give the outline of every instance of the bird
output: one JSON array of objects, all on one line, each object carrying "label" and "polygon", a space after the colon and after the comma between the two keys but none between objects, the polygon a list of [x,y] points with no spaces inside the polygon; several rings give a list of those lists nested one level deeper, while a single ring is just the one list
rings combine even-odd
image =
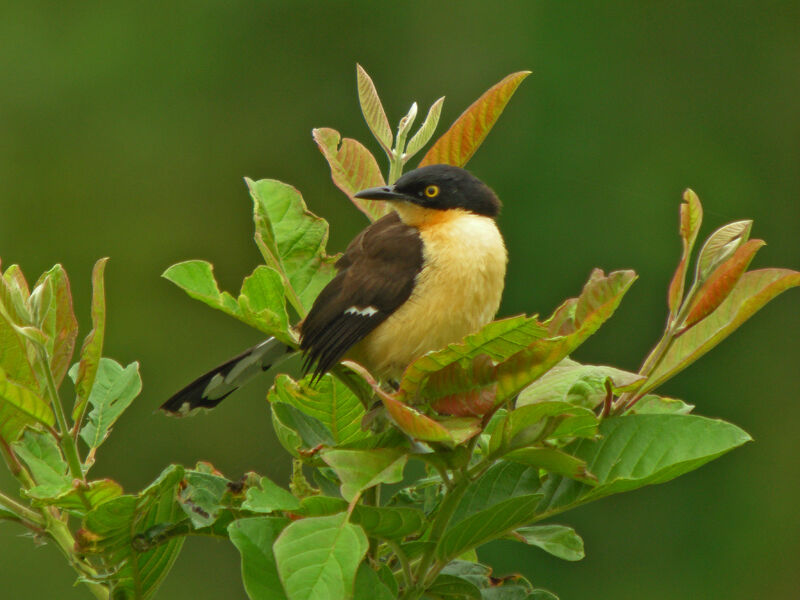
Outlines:
[{"label": "bird", "polygon": [[[306,317],[298,324],[299,349],[304,355],[304,373],[312,372],[312,383],[343,359],[356,361],[383,382],[399,381],[405,368],[420,356],[457,342],[492,321],[500,306],[508,259],[506,247],[496,221],[502,205],[494,191],[469,171],[452,165],[434,164],[407,171],[392,184],[364,189],[353,195],[359,199],[389,202],[393,210],[364,229],[352,240],[336,263],[337,274],[319,293]],[[192,381],[163,404],[161,410],[180,417],[201,408],[212,408],[257,374],[276,365],[297,350],[271,337]]]}]

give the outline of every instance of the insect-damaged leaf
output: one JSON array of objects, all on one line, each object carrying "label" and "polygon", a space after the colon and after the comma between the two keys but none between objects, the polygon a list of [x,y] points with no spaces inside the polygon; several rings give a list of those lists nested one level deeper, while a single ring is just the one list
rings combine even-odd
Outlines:
[{"label": "insect-damaged leaf", "polygon": [[445,134],[436,141],[423,158],[419,166],[434,164],[447,164],[462,167],[466,164],[484,140],[504,109],[513,94],[523,79],[529,75],[531,71],[520,71],[507,76],[488,90],[458,117]]}]

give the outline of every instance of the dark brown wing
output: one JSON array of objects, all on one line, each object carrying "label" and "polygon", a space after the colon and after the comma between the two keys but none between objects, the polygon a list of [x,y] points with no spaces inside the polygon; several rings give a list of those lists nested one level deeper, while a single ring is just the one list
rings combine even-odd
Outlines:
[{"label": "dark brown wing", "polygon": [[301,348],[306,354],[306,370],[313,365],[315,377],[319,377],[337,363],[348,350],[381,323],[409,298],[423,263],[422,241],[416,228],[404,224],[396,213],[392,212],[369,226],[352,241],[336,265],[340,272],[320,293],[301,327]]}]

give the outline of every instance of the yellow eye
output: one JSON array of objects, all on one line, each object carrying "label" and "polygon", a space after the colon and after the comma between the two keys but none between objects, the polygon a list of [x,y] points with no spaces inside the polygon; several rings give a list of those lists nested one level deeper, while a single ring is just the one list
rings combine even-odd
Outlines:
[{"label": "yellow eye", "polygon": [[430,185],[426,187],[424,191],[425,195],[429,198],[433,198],[439,195],[439,187],[435,185]]}]

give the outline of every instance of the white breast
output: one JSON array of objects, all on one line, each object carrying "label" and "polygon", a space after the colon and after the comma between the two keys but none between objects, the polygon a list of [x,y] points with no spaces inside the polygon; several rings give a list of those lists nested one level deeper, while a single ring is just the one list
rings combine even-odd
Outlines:
[{"label": "white breast", "polygon": [[419,228],[424,244],[424,267],[418,276],[411,297],[382,324],[366,337],[354,350],[351,356],[381,377],[398,379],[407,365],[423,354],[461,340],[465,336],[476,331],[492,320],[498,310],[502,294],[507,261],[507,254],[502,237],[493,219],[462,211],[439,211],[441,216]]}]

